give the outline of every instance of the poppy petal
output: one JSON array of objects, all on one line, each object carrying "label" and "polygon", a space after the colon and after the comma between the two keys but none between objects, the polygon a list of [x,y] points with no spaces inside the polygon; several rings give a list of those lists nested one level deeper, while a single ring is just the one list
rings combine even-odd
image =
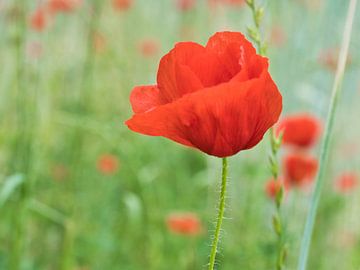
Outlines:
[{"label": "poppy petal", "polygon": [[257,53],[255,49],[250,42],[246,40],[245,36],[238,32],[227,32],[219,32],[212,36],[209,40],[206,46],[207,51],[211,51],[217,54],[222,61],[223,64],[231,75],[234,76],[240,71],[244,64],[250,61],[251,57]]},{"label": "poppy petal", "polygon": [[187,93],[189,93],[197,90],[203,88],[202,83],[187,65],[195,55],[203,53],[206,49],[202,46],[192,42],[183,42],[176,44],[175,49],[173,49],[161,59],[159,66],[157,77],[157,82],[162,98],[168,102],[174,101]]},{"label": "poppy petal", "polygon": [[134,113],[142,113],[152,109],[162,104],[163,103],[159,95],[159,89],[155,86],[138,86],[133,89],[130,96],[130,100]]},{"label": "poppy petal", "polygon": [[211,155],[222,157],[233,155],[241,150],[251,148],[261,140],[265,132],[277,121],[281,111],[282,98],[275,85],[267,72],[263,72],[263,78],[242,83],[236,82],[226,83],[199,91],[185,96],[172,103],[160,106],[148,112],[135,115],[126,123],[131,130],[148,135],[157,136],[163,136],[188,146],[193,146]]}]

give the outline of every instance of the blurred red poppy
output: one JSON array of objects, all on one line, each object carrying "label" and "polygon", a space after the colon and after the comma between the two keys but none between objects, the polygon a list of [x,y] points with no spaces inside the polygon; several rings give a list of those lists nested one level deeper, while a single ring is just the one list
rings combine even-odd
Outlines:
[{"label": "blurred red poppy", "polygon": [[39,42],[33,41],[29,43],[28,42],[26,47],[28,56],[32,59],[39,59],[43,52],[43,47],[41,43]]},{"label": "blurred red poppy", "polygon": [[117,157],[113,155],[109,154],[102,154],[97,161],[97,166],[98,170],[104,174],[111,175],[109,174],[114,174],[118,169],[119,166]]},{"label": "blurred red poppy", "polygon": [[273,178],[267,181],[265,185],[265,191],[268,197],[272,199],[274,199],[276,195],[280,190],[281,187],[283,186],[285,192],[288,188],[286,184],[287,184],[283,179],[282,177],[279,177],[279,179],[275,180]]},{"label": "blurred red poppy", "polygon": [[286,33],[282,26],[280,25],[274,25],[271,30],[270,35],[270,41],[271,45],[278,47],[281,47],[286,43],[287,39]]},{"label": "blurred red poppy", "polygon": [[39,32],[43,31],[47,27],[48,21],[48,19],[46,11],[47,10],[42,7],[38,7],[32,15],[31,14],[30,21],[30,25],[32,29]]},{"label": "blurred red poppy", "polygon": [[157,77],[157,85],[135,87],[131,93],[130,100],[135,114],[126,123],[131,130],[148,135],[165,137],[184,145],[196,148],[210,155],[221,157],[231,156],[242,150],[252,148],[261,141],[265,132],[277,122],[282,109],[282,97],[268,71],[268,59],[256,54],[254,47],[245,38],[241,33],[233,32],[220,32],[211,37],[205,47],[193,42],[185,42],[179,43],[166,55],[160,61]]},{"label": "blurred red poppy", "polygon": [[141,41],[140,41],[138,45],[139,51],[143,57],[151,57],[155,55],[159,52],[160,46],[160,45],[157,40],[153,39],[145,39]]},{"label": "blurred red poppy", "polygon": [[358,178],[356,174],[351,172],[346,172],[348,173],[344,173],[338,177],[335,183],[335,188],[338,192],[345,193],[349,192],[353,190],[357,187],[358,183]]},{"label": "blurred red poppy", "polygon": [[104,36],[100,33],[99,32],[95,32],[93,35],[93,44],[95,51],[95,52],[100,53],[104,53],[102,52],[106,51],[106,40]]},{"label": "blurred red poppy", "polygon": [[74,10],[82,4],[82,0],[49,0],[48,5],[48,7],[50,11],[55,13],[58,12],[70,12]]},{"label": "blurred red poppy", "polygon": [[245,0],[219,0],[222,2],[226,4],[235,5],[243,5],[245,4]]},{"label": "blurred red poppy", "polygon": [[312,146],[315,144],[319,137],[321,129],[321,124],[319,120],[315,117],[309,114],[298,114],[285,117],[280,122],[277,129],[277,133],[283,132],[283,137],[282,142],[286,145],[290,145],[302,148],[307,148]]},{"label": "blurred red poppy", "polygon": [[202,231],[202,227],[201,222],[196,214],[192,213],[177,213],[169,215],[166,219],[166,223],[169,230],[170,231],[177,234],[188,235],[197,235],[201,233]]},{"label": "blurred red poppy", "polygon": [[57,181],[62,181],[69,177],[70,173],[68,167],[63,164],[55,164],[51,169],[51,173],[53,178]]},{"label": "blurred red poppy", "polygon": [[312,182],[316,174],[318,166],[318,160],[313,157],[309,155],[302,153],[293,153],[289,154],[285,157],[283,162],[286,181],[290,186],[302,186]]},{"label": "blurred red poppy", "polygon": [[193,9],[196,3],[196,0],[176,0],[176,4],[177,8],[181,11],[187,11],[192,9],[192,7]]},{"label": "blurred red poppy", "polygon": [[[335,72],[336,71],[339,53],[339,48],[325,48],[327,49],[323,49],[319,54],[318,58],[318,62],[324,67],[333,72]],[[351,56],[352,55],[348,54],[346,62],[347,65],[351,64]]]},{"label": "blurred red poppy", "polygon": [[132,0],[114,0],[112,1],[113,7],[116,10],[123,11],[127,10],[132,6],[133,2]]}]

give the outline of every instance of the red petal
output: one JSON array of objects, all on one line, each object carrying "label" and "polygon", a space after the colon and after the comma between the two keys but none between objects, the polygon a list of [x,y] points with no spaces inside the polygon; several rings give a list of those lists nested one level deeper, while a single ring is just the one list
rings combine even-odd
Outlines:
[{"label": "red petal", "polygon": [[210,38],[206,46],[207,51],[211,51],[217,54],[220,60],[222,60],[222,64],[226,67],[228,71],[231,75],[231,77],[235,76],[241,69],[245,63],[249,62],[252,56],[256,54],[256,51],[252,45],[241,33],[235,32],[218,32]]},{"label": "red petal", "polygon": [[152,109],[162,104],[164,104],[163,103],[160,98],[159,93],[159,89],[155,86],[138,86],[133,89],[130,96],[130,100],[134,113],[142,113]]},{"label": "red petal", "polygon": [[234,82],[222,84],[187,95],[170,104],[163,105],[145,113],[138,114],[126,122],[130,129],[137,132],[149,135],[166,137],[182,144],[195,147],[208,154],[220,157],[231,156],[242,150],[250,148],[257,144],[262,138],[265,132],[278,120],[282,107],[282,98],[270,76],[267,72],[263,72],[261,78],[242,83]]},{"label": "red petal", "polygon": [[165,101],[171,102],[186,94],[197,90],[203,88],[203,85],[197,77],[187,65],[195,55],[203,53],[206,49],[202,46],[192,42],[183,42],[177,44],[170,52],[161,59],[159,66],[157,77],[157,81],[160,92],[160,94]]}]

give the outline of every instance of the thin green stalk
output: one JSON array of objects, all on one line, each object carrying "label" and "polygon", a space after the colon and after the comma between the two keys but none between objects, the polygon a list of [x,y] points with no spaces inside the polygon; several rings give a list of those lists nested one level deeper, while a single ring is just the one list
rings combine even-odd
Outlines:
[{"label": "thin green stalk", "polygon": [[12,174],[20,172],[25,175],[25,180],[19,187],[19,194],[13,215],[13,227],[12,244],[9,259],[9,268],[13,270],[18,270],[21,266],[22,257],[24,246],[24,238],[26,218],[26,209],[29,185],[29,178],[28,173],[30,165],[30,143],[31,139],[30,135],[29,114],[29,99],[25,82],[24,47],[26,32],[26,6],[24,1],[20,0],[14,3],[19,10],[18,18],[16,22],[15,47],[16,71],[15,79],[16,91],[16,116],[15,120],[16,128],[16,139],[15,139],[9,166]]},{"label": "thin green stalk", "polygon": [[[277,238],[277,250],[275,268],[277,270],[282,270],[285,266],[286,253],[287,253],[284,237],[284,233],[281,216],[281,208],[283,199],[284,189],[283,185],[284,184],[280,183],[280,188],[277,192],[275,196],[275,205],[276,211],[273,217],[273,228]],[[251,10],[253,15],[254,27],[248,27],[248,31],[249,35],[256,45],[258,49],[260,55],[266,56],[267,47],[266,43],[262,41],[261,33],[260,29],[261,23],[264,13],[264,8],[257,6],[257,5],[255,0],[247,0],[247,3]],[[280,181],[279,176],[278,152],[281,145],[281,134],[278,138],[276,135],[273,126],[270,130],[270,140],[271,152],[269,156],[270,170],[274,181]]]},{"label": "thin green stalk", "polygon": [[323,141],[322,142],[319,165],[319,170],[311,200],[310,209],[308,213],[302,240],[298,265],[298,270],[306,270],[308,258],[314,226],[314,224],[321,195],[322,187],[324,182],[325,170],[329,154],[329,147],[338,101],[341,91],[341,87],[345,69],[349,46],[351,38],[352,27],[354,19],[357,1],[358,0],[350,0],[343,36],[341,49],[338,61],[336,73],[332,90],[332,94],[330,104]]},{"label": "thin green stalk", "polygon": [[222,175],[221,188],[219,200],[218,213],[215,232],[214,235],[212,244],[211,249],[209,264],[208,270],[213,270],[215,265],[217,250],[218,252],[218,244],[220,236],[221,227],[224,215],[225,209],[225,202],[226,186],[227,182],[228,166],[227,158],[223,158],[222,161]]}]

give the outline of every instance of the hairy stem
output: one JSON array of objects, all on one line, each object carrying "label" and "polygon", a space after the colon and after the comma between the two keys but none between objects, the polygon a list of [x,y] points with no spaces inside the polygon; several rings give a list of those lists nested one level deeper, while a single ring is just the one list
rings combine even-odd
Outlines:
[{"label": "hairy stem", "polygon": [[218,213],[216,224],[216,227],[212,243],[208,270],[213,270],[215,265],[217,250],[218,252],[218,244],[220,236],[221,227],[224,215],[225,209],[225,202],[226,186],[227,182],[228,164],[227,158],[223,158],[222,161],[222,175],[221,188],[219,200]]},{"label": "hairy stem", "polygon": [[341,85],[345,70],[346,62],[351,36],[353,22],[356,8],[357,0],[350,0],[343,36],[341,49],[338,61],[337,68],[332,90],[332,94],[330,104],[323,141],[322,142],[319,165],[319,169],[314,190],[312,196],[310,207],[308,214],[302,239],[298,266],[298,270],[305,270],[307,265],[308,258],[315,219],[320,199],[322,187],[324,182],[325,168],[328,160],[330,140],[338,101],[341,91]]}]

